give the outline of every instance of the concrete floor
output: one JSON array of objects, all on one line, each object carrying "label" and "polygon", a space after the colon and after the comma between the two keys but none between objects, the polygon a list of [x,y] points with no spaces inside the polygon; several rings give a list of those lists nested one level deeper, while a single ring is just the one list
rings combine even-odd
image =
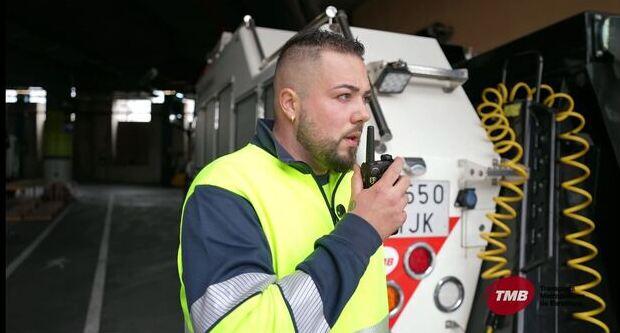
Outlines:
[{"label": "concrete floor", "polygon": [[[7,270],[6,291],[6,332],[78,332],[82,333],[143,332],[183,332],[182,316],[179,303],[179,286],[176,264],[178,240],[178,226],[183,193],[179,190],[144,187],[112,186],[81,186],[76,189],[77,199],[45,236],[45,231],[53,223],[23,222],[8,225],[6,237],[6,267],[20,263],[14,270]],[[100,254],[107,245],[107,260],[101,260]],[[102,237],[107,223],[109,232],[108,242]],[[97,287],[96,278],[98,274],[102,287]],[[115,198],[111,206],[109,200],[111,195]],[[31,252],[33,242],[38,244]]]}]

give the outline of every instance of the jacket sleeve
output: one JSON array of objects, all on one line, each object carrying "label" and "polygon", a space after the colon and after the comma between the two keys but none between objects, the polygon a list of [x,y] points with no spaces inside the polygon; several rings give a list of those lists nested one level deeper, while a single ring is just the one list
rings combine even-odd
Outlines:
[{"label": "jacket sleeve", "polygon": [[359,216],[347,213],[332,232],[316,241],[314,251],[298,265],[295,272],[280,279],[274,273],[270,249],[257,216],[251,204],[244,198],[228,190],[213,185],[198,185],[187,200],[183,210],[181,233],[181,275],[189,317],[194,332],[221,331],[294,332],[324,332],[333,326],[341,312],[355,290],[372,256],[381,244],[381,239],[374,229]]}]

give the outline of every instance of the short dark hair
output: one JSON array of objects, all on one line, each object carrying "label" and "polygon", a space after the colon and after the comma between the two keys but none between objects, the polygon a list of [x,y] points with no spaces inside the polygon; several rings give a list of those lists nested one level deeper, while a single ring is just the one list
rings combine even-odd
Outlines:
[{"label": "short dark hair", "polygon": [[304,58],[314,60],[319,59],[321,51],[327,50],[345,54],[358,55],[362,60],[365,50],[363,44],[356,39],[352,40],[346,38],[340,34],[328,31],[313,29],[298,34],[287,41],[281,49],[276,66],[276,73],[281,65],[291,60],[299,60]]}]

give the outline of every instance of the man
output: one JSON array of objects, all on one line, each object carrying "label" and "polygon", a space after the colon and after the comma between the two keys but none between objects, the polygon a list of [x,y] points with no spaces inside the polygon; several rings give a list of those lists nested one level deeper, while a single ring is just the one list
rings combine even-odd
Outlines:
[{"label": "man", "polygon": [[246,147],[213,161],[197,175],[188,193],[182,214],[181,241],[178,258],[181,283],[181,301],[188,331],[241,332],[388,332],[388,316],[385,275],[381,242],[405,222],[406,191],[410,184],[409,177],[399,177],[403,164],[402,158],[397,158],[381,179],[369,189],[363,189],[359,167],[354,162],[363,124],[369,119],[367,100],[370,88],[362,56],[365,48],[359,43],[329,32],[313,31],[292,38],[284,45],[276,66],[275,79],[275,121],[259,120],[256,135]]}]

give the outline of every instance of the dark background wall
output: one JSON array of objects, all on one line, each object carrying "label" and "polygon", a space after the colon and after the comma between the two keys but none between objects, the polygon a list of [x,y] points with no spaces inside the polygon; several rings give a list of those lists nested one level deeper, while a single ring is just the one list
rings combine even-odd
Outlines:
[{"label": "dark background wall", "polygon": [[414,33],[431,25],[436,22],[441,22],[454,28],[454,33],[450,43],[472,47],[475,55],[491,49],[585,10],[593,10],[620,14],[620,0],[552,0],[546,1],[528,0],[514,1],[472,0],[464,1],[442,0],[368,0],[360,5],[352,14],[352,20],[355,26],[406,33]]}]

